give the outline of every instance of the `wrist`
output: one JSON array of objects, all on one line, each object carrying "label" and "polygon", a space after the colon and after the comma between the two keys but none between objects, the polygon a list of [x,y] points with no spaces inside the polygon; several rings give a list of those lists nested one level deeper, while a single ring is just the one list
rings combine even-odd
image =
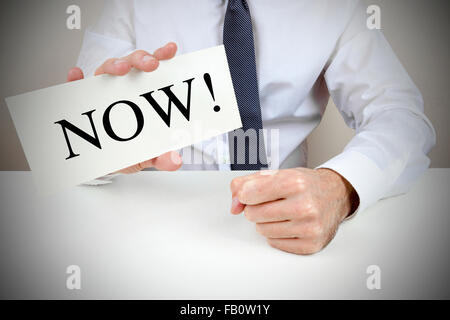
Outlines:
[{"label": "wrist", "polygon": [[339,210],[340,214],[341,221],[343,220],[355,212],[359,205],[359,197],[356,191],[350,183],[342,176],[337,172],[331,169],[325,168],[316,169],[320,174],[326,176],[328,181],[327,182],[332,184],[333,187],[337,189],[336,195],[339,200],[341,209]]}]

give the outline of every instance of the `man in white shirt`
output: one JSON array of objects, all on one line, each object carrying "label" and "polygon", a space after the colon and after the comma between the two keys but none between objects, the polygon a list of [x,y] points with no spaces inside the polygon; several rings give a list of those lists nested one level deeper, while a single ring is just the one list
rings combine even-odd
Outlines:
[{"label": "man in white shirt", "polygon": [[[251,13],[261,114],[264,129],[279,130],[279,166],[269,169],[281,169],[243,176],[232,180],[232,213],[236,214],[244,211],[246,218],[255,223],[257,230],[267,238],[270,245],[282,250],[299,254],[312,254],[324,248],[334,236],[340,223],[346,218],[366,208],[382,198],[406,192],[410,186],[429,166],[427,154],[435,142],[435,131],[424,114],[422,96],[398,60],[380,31],[367,29],[365,8],[359,0],[278,0],[238,1]],[[87,30],[77,66],[69,71],[68,82],[88,76],[106,73],[120,76],[135,68],[148,72],[155,70],[160,62],[176,55],[222,44],[224,19],[228,7],[233,0],[210,0],[122,1],[107,1],[103,14],[95,26]],[[306,138],[320,121],[330,94],[348,126],[356,130],[356,134],[341,153],[314,170],[306,168]],[[216,150],[205,156],[214,159],[214,164],[184,165],[178,152],[172,152],[125,169],[120,172],[131,173],[150,167],[162,170],[191,169],[208,169],[231,170],[217,154],[227,157],[227,135],[223,135],[223,153]]]}]

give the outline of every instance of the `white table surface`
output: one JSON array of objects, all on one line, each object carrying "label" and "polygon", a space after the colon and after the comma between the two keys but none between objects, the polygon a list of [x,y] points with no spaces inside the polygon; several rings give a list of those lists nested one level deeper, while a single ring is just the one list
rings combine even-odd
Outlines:
[{"label": "white table surface", "polygon": [[[143,172],[135,175],[118,177],[113,184],[98,187],[78,186],[55,195],[42,197],[35,192],[30,172],[0,172],[0,282],[2,298],[46,298],[227,299],[308,299],[449,298],[450,276],[449,242],[450,212],[450,169],[431,169],[416,183],[408,194],[384,200],[341,225],[336,237],[326,249],[312,256],[299,256],[272,249],[243,215],[234,216],[229,213],[230,199],[229,183],[236,172]],[[66,285],[66,267],[77,264],[81,269],[81,290],[67,290]],[[368,290],[366,285],[368,265],[378,265],[381,270],[381,290]]]}]

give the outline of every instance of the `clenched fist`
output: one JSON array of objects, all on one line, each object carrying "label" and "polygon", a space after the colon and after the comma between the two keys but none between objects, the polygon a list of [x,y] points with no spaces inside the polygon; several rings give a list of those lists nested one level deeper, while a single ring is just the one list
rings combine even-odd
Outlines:
[{"label": "clenched fist", "polygon": [[243,211],[247,219],[256,224],[256,230],[267,238],[270,245],[281,250],[298,254],[313,254],[324,248],[333,238],[341,222],[360,205],[358,195],[349,182],[337,173],[329,169],[317,169],[295,168],[272,171],[263,171],[250,175],[236,178],[231,182],[232,202],[231,213],[237,214]]}]

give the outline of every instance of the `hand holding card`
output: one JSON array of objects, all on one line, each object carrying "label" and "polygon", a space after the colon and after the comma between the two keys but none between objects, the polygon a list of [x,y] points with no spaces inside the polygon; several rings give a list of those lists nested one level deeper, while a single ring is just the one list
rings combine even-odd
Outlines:
[{"label": "hand holding card", "polygon": [[35,91],[6,99],[9,108],[35,180],[40,189],[45,192],[55,191],[59,188],[78,184],[157,156],[241,127],[241,122],[223,45],[173,58],[168,61],[162,61],[158,69],[150,73],[134,70],[122,77],[103,75]]},{"label": "hand holding card", "polygon": [[[108,59],[96,69],[95,75],[108,74],[122,76],[134,69],[140,70],[146,72],[153,72],[159,67],[159,61],[168,60],[174,57],[177,51],[177,46],[175,42],[170,42],[159,48],[151,54],[144,50],[136,50],[126,56],[119,58],[112,58]],[[171,151],[151,159],[146,160],[122,169],[114,173],[132,174],[140,171],[144,169],[152,167],[158,170],[169,171],[174,171],[180,168],[182,164],[182,159],[180,155],[177,151]],[[69,69],[67,76],[67,81],[70,82],[84,79],[83,71],[77,67]],[[108,179],[113,175],[109,175],[104,178],[101,177],[88,183],[90,185],[98,185],[112,182]]]}]

